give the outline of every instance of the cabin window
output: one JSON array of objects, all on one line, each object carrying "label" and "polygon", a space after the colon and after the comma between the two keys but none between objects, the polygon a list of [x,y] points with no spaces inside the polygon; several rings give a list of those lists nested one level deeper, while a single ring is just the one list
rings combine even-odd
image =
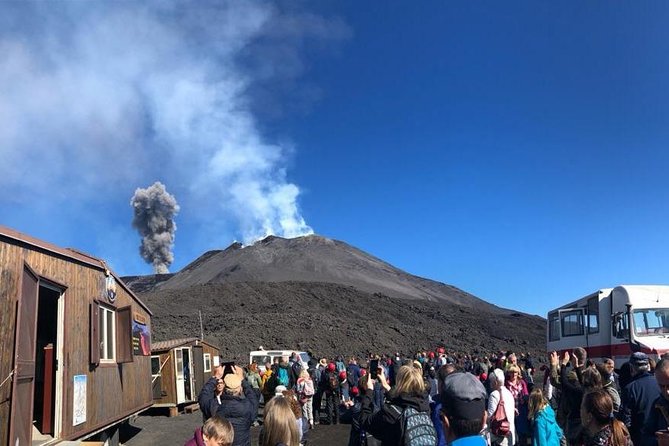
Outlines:
[{"label": "cabin window", "polygon": [[587,301],[587,310],[588,330],[588,334],[599,333],[599,300],[598,296],[593,297]]},{"label": "cabin window", "polygon": [[553,313],[548,316],[549,341],[556,341],[560,339],[559,322],[559,317],[558,313]]},{"label": "cabin window", "polygon": [[160,377],[161,373],[160,368],[160,357],[158,356],[151,356],[151,364],[152,382],[155,382],[156,379]]},{"label": "cabin window", "polygon": [[561,330],[562,336],[575,336],[584,335],[584,330],[583,315],[582,310],[574,310],[561,312]]},{"label": "cabin window", "polygon": [[204,372],[210,372],[211,370],[211,354],[207,353],[204,353]]},{"label": "cabin window", "polygon": [[115,312],[112,310],[103,306],[99,306],[99,329],[100,361],[103,362],[111,362],[115,361],[116,339],[116,323]]}]

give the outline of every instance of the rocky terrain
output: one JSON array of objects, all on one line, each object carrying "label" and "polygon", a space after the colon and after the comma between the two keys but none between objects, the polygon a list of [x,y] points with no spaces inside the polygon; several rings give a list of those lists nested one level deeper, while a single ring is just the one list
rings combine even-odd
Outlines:
[{"label": "rocky terrain", "polygon": [[413,276],[345,243],[315,236],[293,239],[270,237],[244,249],[237,243],[224,250],[208,252],[177,273],[155,276],[137,276],[122,278],[153,311],[153,337],[155,341],[200,335],[200,312],[202,317],[204,338],[220,346],[224,359],[248,362],[248,352],[259,347],[308,350],[319,356],[396,352],[409,353],[442,345],[451,350],[484,353],[501,350],[528,351],[537,356],[545,356],[545,319],[500,308],[452,286]]}]

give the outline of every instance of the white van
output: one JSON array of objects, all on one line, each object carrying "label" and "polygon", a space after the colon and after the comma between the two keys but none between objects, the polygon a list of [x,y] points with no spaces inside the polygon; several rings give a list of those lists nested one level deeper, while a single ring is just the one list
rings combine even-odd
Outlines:
[{"label": "white van", "polygon": [[656,359],[669,351],[669,286],[653,285],[623,285],[612,288],[601,289],[582,298],[548,312],[547,319],[547,352],[556,351],[561,352],[578,347],[585,348],[590,359],[597,360],[604,358],[612,358],[617,368],[627,361],[632,352],[641,351]]},{"label": "white van", "polygon": [[250,352],[249,363],[255,362],[258,366],[258,369],[263,372],[265,371],[265,363],[269,361],[274,364],[275,358],[285,357],[289,358],[293,352],[297,352],[301,360],[302,366],[305,370],[308,366],[308,362],[311,358],[307,352],[302,352],[295,350],[259,350]]}]

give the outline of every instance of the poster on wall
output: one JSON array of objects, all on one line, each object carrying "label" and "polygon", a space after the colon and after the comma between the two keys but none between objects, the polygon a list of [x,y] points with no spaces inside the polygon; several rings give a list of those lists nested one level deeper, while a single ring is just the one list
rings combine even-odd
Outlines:
[{"label": "poster on wall", "polygon": [[150,343],[150,333],[147,325],[146,324],[146,320],[142,315],[135,313],[133,318],[132,331],[133,353],[135,355],[148,356],[151,354]]},{"label": "poster on wall", "polygon": [[81,424],[86,421],[86,399],[87,375],[75,375],[73,378],[73,426]]}]

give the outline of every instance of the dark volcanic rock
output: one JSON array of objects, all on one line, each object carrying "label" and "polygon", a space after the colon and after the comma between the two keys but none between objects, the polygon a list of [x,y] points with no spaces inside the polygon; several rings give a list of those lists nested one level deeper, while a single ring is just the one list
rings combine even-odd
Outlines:
[{"label": "dark volcanic rock", "polygon": [[199,285],[177,290],[159,290],[140,296],[153,312],[153,337],[154,341],[199,335],[198,309],[202,312],[205,338],[219,345],[224,359],[248,362],[248,352],[259,347],[309,350],[319,355],[385,353],[398,351],[408,353],[443,345],[452,350],[487,353],[500,350],[529,351],[536,355],[543,355],[545,320],[537,316],[498,314],[442,302],[411,301],[366,293],[351,287],[325,283],[290,282],[272,283],[247,282],[241,283]]},{"label": "dark volcanic rock", "polygon": [[480,353],[504,350],[527,351],[544,356],[545,319],[498,307],[453,286],[411,275],[385,262],[345,243],[313,235],[291,239],[270,236],[247,248],[236,242],[224,250],[209,251],[175,274],[122,278],[147,304],[153,313],[152,330],[155,341],[200,335],[199,310],[202,314],[205,337],[221,346],[224,359],[248,362],[248,352],[258,347],[309,350],[318,355],[385,353],[398,351],[408,353],[443,345],[451,350]]},{"label": "dark volcanic rock", "polygon": [[409,274],[373,256],[343,242],[315,235],[289,239],[271,236],[243,249],[238,242],[223,250],[209,251],[167,280],[157,283],[155,288],[160,290],[177,289],[208,283],[255,282],[281,282],[292,281],[330,283],[354,287],[361,291],[408,299],[436,301],[454,303],[472,308],[483,308],[506,313],[507,311],[453,286]]}]

